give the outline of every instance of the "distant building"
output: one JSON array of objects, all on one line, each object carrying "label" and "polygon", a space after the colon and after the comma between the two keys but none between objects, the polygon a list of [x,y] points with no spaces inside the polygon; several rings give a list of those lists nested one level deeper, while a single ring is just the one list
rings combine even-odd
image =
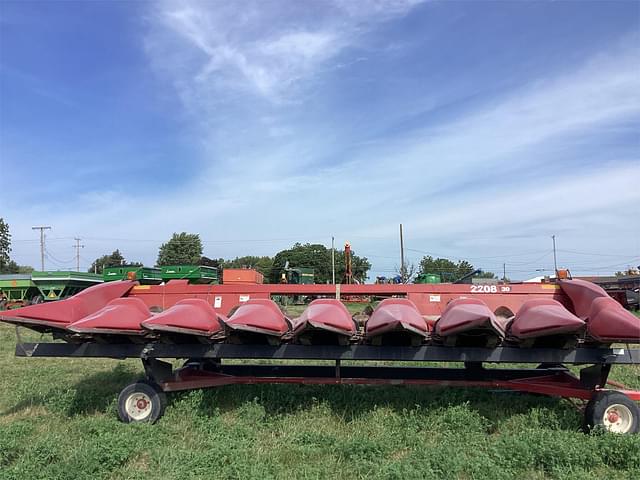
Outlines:
[{"label": "distant building", "polygon": [[625,290],[633,290],[640,289],[640,275],[626,275],[624,276],[586,276],[576,277],[599,285],[606,290],[614,290],[618,289]]}]

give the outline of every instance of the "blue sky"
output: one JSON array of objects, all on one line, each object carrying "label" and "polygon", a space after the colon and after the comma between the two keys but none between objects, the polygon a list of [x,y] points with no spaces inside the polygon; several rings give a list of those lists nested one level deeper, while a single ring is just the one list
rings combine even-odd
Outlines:
[{"label": "blue sky", "polygon": [[83,237],[82,268],[100,255],[119,247],[128,259],[154,263],[159,244],[175,231],[200,232],[207,257],[272,254],[296,241],[352,243],[356,252],[370,257],[375,274],[390,275],[399,265],[398,224],[403,222],[409,262],[417,262],[424,253],[469,260],[483,269],[499,272],[505,262],[510,278],[526,278],[553,267],[550,235],[558,236],[559,261],[577,273],[608,273],[640,262],[640,2],[433,2],[413,0],[330,0],[298,2],[269,0],[229,2],[0,2],[0,214],[11,225],[15,261],[38,266],[38,238],[31,225],[49,224],[47,268],[73,267],[72,237]]}]

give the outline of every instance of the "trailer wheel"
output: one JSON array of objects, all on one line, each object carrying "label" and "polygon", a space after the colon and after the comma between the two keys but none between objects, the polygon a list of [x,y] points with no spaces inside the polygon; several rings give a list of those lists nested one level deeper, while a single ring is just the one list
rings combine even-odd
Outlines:
[{"label": "trailer wheel", "polygon": [[39,304],[44,302],[44,299],[42,295],[37,295],[31,299],[31,304]]},{"label": "trailer wheel", "polygon": [[598,428],[602,428],[608,432],[626,434],[638,433],[640,430],[640,409],[636,403],[623,393],[615,391],[600,391],[594,395],[587,405],[585,412],[585,422],[584,426],[586,431],[590,431]]},{"label": "trailer wheel", "polygon": [[166,407],[166,395],[157,384],[146,381],[140,381],[129,385],[122,390],[118,398],[118,415],[120,420],[125,423],[145,422],[154,423],[163,415]]}]

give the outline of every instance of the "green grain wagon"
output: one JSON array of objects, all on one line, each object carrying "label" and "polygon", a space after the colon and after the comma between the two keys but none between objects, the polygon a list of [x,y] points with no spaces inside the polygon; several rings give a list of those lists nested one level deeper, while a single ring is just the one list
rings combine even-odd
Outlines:
[{"label": "green grain wagon", "polygon": [[23,306],[29,304],[32,298],[38,295],[39,291],[31,279],[31,274],[10,274],[6,275],[0,275],[0,310]]},{"label": "green grain wagon", "polygon": [[32,299],[32,303],[37,303],[40,301],[50,301],[65,298],[74,295],[86,288],[103,282],[101,276],[92,273],[69,271],[35,271],[31,273],[31,279],[37,288],[39,292],[36,298]]},{"label": "green grain wagon", "polygon": [[196,283],[203,284],[218,283],[218,272],[216,268],[196,265],[169,265],[167,266],[162,266],[161,271],[162,279],[166,282],[175,279],[184,279],[189,281],[189,283]]},{"label": "green grain wagon", "polygon": [[160,269],[156,268],[136,266],[128,266],[124,266],[112,267],[108,267],[103,270],[103,278],[105,282],[120,280],[135,280],[143,284],[159,284],[163,281]]}]

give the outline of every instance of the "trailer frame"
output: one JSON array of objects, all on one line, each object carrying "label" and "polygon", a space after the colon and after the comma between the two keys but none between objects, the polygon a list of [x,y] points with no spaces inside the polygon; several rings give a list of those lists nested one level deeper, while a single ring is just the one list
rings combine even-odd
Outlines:
[{"label": "trailer frame", "polygon": [[[508,347],[486,348],[469,347],[464,348],[429,345],[417,347],[356,345],[344,346],[305,346],[292,344],[270,345],[129,343],[121,344],[43,342],[39,343],[19,343],[14,354],[19,357],[111,358],[116,359],[138,358],[142,361],[146,379],[124,387],[119,397],[119,416],[124,421],[155,421],[163,415],[166,404],[165,393],[240,384],[407,385],[491,388],[574,399],[586,402],[584,425],[587,430],[599,426],[610,430],[634,433],[640,430],[640,392],[608,380],[612,365],[640,365],[640,348],[603,348],[583,346],[573,349],[528,348]],[[464,367],[343,365],[352,362],[460,362]],[[507,363],[535,364],[536,368],[486,368],[484,364],[503,364]],[[301,364],[285,364],[286,360],[333,361],[333,365]],[[226,360],[273,360],[267,364],[243,364],[225,363]],[[164,359],[188,359],[182,368],[176,368]],[[576,376],[566,365],[582,366]],[[615,390],[608,389],[607,385],[615,386]]]}]

